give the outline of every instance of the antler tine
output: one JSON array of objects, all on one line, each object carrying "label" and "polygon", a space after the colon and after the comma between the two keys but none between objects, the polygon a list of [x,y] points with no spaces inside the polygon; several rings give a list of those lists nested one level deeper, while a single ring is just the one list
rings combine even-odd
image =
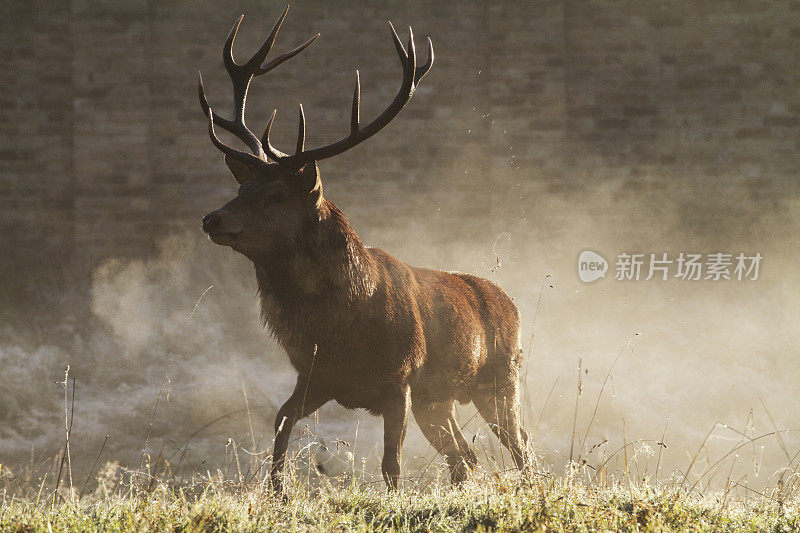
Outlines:
[{"label": "antler tine", "polygon": [[277,109],[275,109],[267,123],[265,130],[262,136],[261,142],[269,157],[275,161],[278,161],[290,156],[276,149],[270,144],[269,137],[272,126],[276,118],[277,113]]},{"label": "antler tine", "polygon": [[407,59],[407,55],[404,47],[391,21],[388,21],[389,26],[392,34],[394,44],[401,62],[401,66],[405,67],[405,63]]},{"label": "antler tine", "polygon": [[351,136],[355,135],[359,132],[360,112],[360,78],[359,71],[356,69],[356,80],[354,90],[351,114]]},{"label": "antler tine", "polygon": [[232,48],[237,32],[245,14],[242,14],[233,25],[228,34],[223,48],[223,61],[226,69],[231,76],[237,71],[237,67],[241,67],[235,61]]},{"label": "antler tine", "polygon": [[[410,84],[410,92],[413,92],[416,70],[416,54],[413,36],[413,31],[410,25],[408,29],[409,33],[409,37],[407,51],[407,61],[404,70],[404,75],[403,88]],[[411,94],[409,94],[410,99]]]},{"label": "antler tine", "polygon": [[215,117],[211,108],[208,106],[208,131],[210,139],[215,146],[226,155],[253,166],[257,166],[264,163],[263,160],[253,155],[233,148],[221,142],[215,133],[214,126]]},{"label": "antler tine", "polygon": [[[210,106],[205,93],[203,84],[202,75],[200,71],[198,71],[198,96],[200,104],[204,114],[208,117],[209,113]],[[217,125],[221,125],[221,121],[225,123],[229,126],[233,126],[231,122],[217,116],[214,116],[214,119],[217,123]]]},{"label": "antler tine", "polygon": [[299,104],[299,118],[298,135],[296,147],[296,154],[301,154],[304,148],[305,134],[305,118],[302,104]]},{"label": "antler tine", "polygon": [[260,67],[255,71],[254,76],[257,76],[268,72],[282,63],[300,53],[313,43],[321,36],[318,32],[317,34],[304,43],[292,50],[283,54],[264,65]]},{"label": "antler tine", "polygon": [[[401,45],[397,45],[399,39],[390,23],[390,28],[397,51],[401,57],[404,69],[402,84],[395,98],[381,114],[363,128],[359,125],[360,101],[360,81],[358,73],[352,102],[350,132],[348,136],[341,140],[325,146],[305,151],[299,151],[293,155],[277,159],[279,163],[295,166],[300,166],[308,161],[328,158],[344,152],[364,141],[385,127],[400,111],[412,97],[419,79],[427,73],[433,62],[432,44],[429,43],[429,57],[425,64],[420,67],[416,67],[416,54],[413,37],[413,30],[409,27],[409,38],[407,50]],[[265,143],[265,149],[275,149]]]},{"label": "antler tine", "polygon": [[265,42],[256,54],[247,62],[246,67],[255,75],[262,74],[259,71],[261,65],[264,61],[271,50],[276,38],[277,34],[281,27],[284,20],[288,13],[290,6],[288,5],[274,24]]},{"label": "antler tine", "polygon": [[415,71],[415,85],[419,83],[421,80],[428,72],[432,66],[434,59],[434,52],[432,42],[429,36],[427,39],[427,47],[428,57],[426,61],[423,65],[417,67]]}]

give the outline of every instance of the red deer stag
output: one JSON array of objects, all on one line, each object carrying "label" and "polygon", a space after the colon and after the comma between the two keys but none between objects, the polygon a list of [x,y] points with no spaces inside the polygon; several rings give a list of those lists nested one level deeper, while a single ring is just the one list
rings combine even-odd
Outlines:
[{"label": "red deer stag", "polygon": [[[521,355],[518,336],[519,315],[511,298],[492,282],[467,274],[442,272],[407,265],[381,250],[364,246],[338,207],[325,198],[316,161],[343,153],[377,133],[401,111],[433,63],[433,47],[428,38],[428,60],[418,66],[411,29],[406,48],[391,27],[392,36],[403,67],[402,85],[393,101],[377,118],[362,127],[359,116],[360,86],[356,75],[349,135],[324,147],[304,149],[305,121],[301,105],[295,154],[286,154],[270,144],[269,133],[276,116],[274,111],[260,140],[244,123],[245,100],[250,82],[303,51],[319,36],[264,64],[287,12],[287,7],[256,54],[243,65],[233,59],[232,48],[242,17],[235,22],[224,45],[223,62],[233,83],[235,114],[231,121],[211,112],[200,77],[198,91],[212,143],[225,154],[225,162],[240,185],[236,198],[202,218],[202,227],[214,243],[230,247],[254,262],[263,320],[299,374],[293,393],[277,413],[271,479],[276,491],[282,491],[281,476],[291,430],[299,420],[333,399],[348,409],[363,408],[384,418],[384,453],[381,472],[390,490],[398,486],[401,452],[410,409],[429,443],[446,457],[454,484],[463,481],[477,460],[454,418],[454,402],[474,402],[481,415],[510,452],[518,469],[525,465],[524,446],[527,436],[520,423],[518,390]],[[252,154],[224,145],[214,133],[217,125],[243,140]]]}]

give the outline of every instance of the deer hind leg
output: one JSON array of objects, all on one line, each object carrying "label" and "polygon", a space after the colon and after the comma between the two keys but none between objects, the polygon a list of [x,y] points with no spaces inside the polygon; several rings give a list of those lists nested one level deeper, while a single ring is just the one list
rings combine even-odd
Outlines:
[{"label": "deer hind leg", "polygon": [[473,400],[479,412],[503,446],[509,450],[516,467],[521,470],[525,467],[526,461],[524,450],[528,437],[520,422],[520,409],[517,383],[513,382],[502,387],[494,385],[482,386],[474,393]]},{"label": "deer hind leg", "polygon": [[414,416],[424,435],[434,448],[446,458],[451,475],[451,483],[458,484],[466,480],[468,473],[477,463],[477,459],[459,428],[454,416],[454,400],[442,402],[415,403],[412,408]]}]

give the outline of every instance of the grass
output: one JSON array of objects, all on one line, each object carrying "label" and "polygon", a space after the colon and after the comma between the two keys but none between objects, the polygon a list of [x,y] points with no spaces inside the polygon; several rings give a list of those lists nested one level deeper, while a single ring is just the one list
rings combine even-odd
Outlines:
[{"label": "grass", "polygon": [[77,499],[77,489],[39,490],[36,498],[20,498],[5,488],[0,513],[0,531],[367,531],[800,531],[800,499],[797,495],[776,497],[764,494],[753,497],[734,496],[732,490],[701,493],[679,483],[656,485],[606,477],[591,482],[577,468],[563,475],[532,471],[524,475],[517,472],[494,473],[479,469],[464,486],[454,488],[437,476],[438,481],[412,487],[388,495],[381,484],[359,482],[358,477],[322,478],[310,485],[305,477],[307,467],[295,461],[289,467],[286,499],[276,497],[260,475],[251,482],[234,474],[230,480],[221,471],[189,480],[156,480],[134,471],[121,476],[102,468],[93,494]]}]

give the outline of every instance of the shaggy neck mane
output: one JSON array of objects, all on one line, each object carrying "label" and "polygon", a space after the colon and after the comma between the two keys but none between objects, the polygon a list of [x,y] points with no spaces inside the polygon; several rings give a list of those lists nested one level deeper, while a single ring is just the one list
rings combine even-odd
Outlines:
[{"label": "shaggy neck mane", "polygon": [[[254,259],[263,322],[282,343],[288,342],[287,333],[293,337],[304,330],[315,329],[322,323],[331,323],[332,309],[339,309],[337,316],[347,317],[347,313],[341,313],[342,306],[349,307],[369,297],[374,291],[374,277],[371,272],[372,264],[364,246],[339,208],[324,198],[319,208],[319,219],[309,220],[295,240],[282,246],[267,258]],[[327,316],[329,320],[314,320],[319,315]]]}]

